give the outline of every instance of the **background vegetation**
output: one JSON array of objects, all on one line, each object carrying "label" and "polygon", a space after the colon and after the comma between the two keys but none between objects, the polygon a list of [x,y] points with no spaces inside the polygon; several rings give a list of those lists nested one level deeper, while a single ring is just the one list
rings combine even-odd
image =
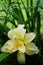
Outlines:
[{"label": "background vegetation", "polygon": [[[9,30],[14,28],[18,26],[18,24],[25,24],[25,27],[28,33],[30,31],[31,32],[35,32],[36,34],[36,38],[32,41],[35,42],[36,42],[36,44],[40,50],[40,53],[38,55],[34,55],[30,57],[31,56],[26,56],[26,64],[24,65],[29,65],[27,64],[32,65],[33,63],[33,65],[37,64],[41,64],[39,65],[43,64],[43,49],[42,51],[43,47],[43,0],[0,0],[0,49],[1,47],[8,39],[7,34]],[[0,50],[0,65],[8,65],[6,64],[11,65],[18,65],[18,63],[16,59],[16,53],[12,54],[13,55],[4,53],[3,54]]]}]

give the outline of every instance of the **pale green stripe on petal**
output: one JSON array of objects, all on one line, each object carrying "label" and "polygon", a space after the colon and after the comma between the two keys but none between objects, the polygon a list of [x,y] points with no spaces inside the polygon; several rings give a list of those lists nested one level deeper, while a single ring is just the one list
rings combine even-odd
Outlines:
[{"label": "pale green stripe on petal", "polygon": [[26,29],[23,28],[22,25],[20,25],[15,29],[14,30],[14,35],[16,35],[18,39],[19,39],[23,40],[25,35]]},{"label": "pale green stripe on petal", "polygon": [[25,53],[26,49],[24,44],[21,45],[23,46],[19,46],[18,49],[20,52]]}]

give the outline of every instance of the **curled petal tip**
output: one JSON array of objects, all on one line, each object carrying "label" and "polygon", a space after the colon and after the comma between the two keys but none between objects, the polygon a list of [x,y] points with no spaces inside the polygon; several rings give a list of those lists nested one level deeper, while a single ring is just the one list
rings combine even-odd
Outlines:
[{"label": "curled petal tip", "polygon": [[26,25],[22,24],[19,24],[18,27],[24,27]]}]

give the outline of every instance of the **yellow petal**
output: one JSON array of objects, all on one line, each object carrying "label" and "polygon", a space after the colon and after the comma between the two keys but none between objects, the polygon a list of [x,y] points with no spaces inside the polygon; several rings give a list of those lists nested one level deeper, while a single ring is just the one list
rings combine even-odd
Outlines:
[{"label": "yellow petal", "polygon": [[35,37],[35,34],[33,33],[26,33],[24,39],[25,45],[27,42],[31,42]]},{"label": "yellow petal", "polygon": [[33,43],[28,43],[30,44],[26,44],[26,54],[30,55],[37,54],[38,54],[39,50],[37,46]]},{"label": "yellow petal", "polygon": [[12,53],[16,51],[17,51],[18,47],[18,43],[15,41],[9,40],[2,46],[1,51],[3,52]]},{"label": "yellow petal", "polygon": [[14,29],[9,31],[8,33],[8,37],[11,39],[19,39],[23,40],[26,30],[27,29],[22,28],[25,26],[23,25],[18,25],[18,27]]},{"label": "yellow petal", "polygon": [[17,61],[21,64],[25,64],[25,54],[20,52],[18,52],[17,57]]},{"label": "yellow petal", "polygon": [[8,37],[11,39],[13,39],[14,35],[14,31],[12,30],[11,29],[8,33]]},{"label": "yellow petal", "polygon": [[25,27],[23,25],[19,25],[18,27],[14,29],[14,33],[18,38],[19,39],[23,40],[26,30],[27,29],[22,28]]},{"label": "yellow petal", "polygon": [[21,41],[19,41],[19,45],[18,49],[20,52],[25,53],[26,50],[25,47],[24,43]]}]

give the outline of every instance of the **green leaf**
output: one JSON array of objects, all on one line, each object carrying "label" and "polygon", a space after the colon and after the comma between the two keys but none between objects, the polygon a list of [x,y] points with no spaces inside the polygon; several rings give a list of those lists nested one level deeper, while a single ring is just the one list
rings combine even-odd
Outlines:
[{"label": "green leaf", "polygon": [[9,56],[10,54],[5,53],[1,53],[0,56],[0,62]]},{"label": "green leaf", "polygon": [[12,8],[14,7],[11,8],[10,6],[8,11],[10,14],[11,15],[17,20],[20,20],[22,18],[13,10],[16,10]]}]

